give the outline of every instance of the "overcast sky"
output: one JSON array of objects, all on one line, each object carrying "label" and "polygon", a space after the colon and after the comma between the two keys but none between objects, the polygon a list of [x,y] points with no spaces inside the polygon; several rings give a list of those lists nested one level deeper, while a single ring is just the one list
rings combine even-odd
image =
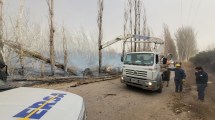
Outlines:
[{"label": "overcast sky", "polygon": [[[168,25],[173,38],[176,31],[179,27],[188,25],[193,27],[197,35],[197,42],[199,50],[204,50],[208,48],[208,46],[212,46],[215,42],[215,0],[153,0],[144,0],[144,4],[147,12],[148,25],[153,32],[153,35],[157,37],[163,37],[163,23]],[[55,0],[55,14],[56,18],[55,23],[61,25],[64,21],[64,25],[68,28],[72,30],[77,30],[83,28],[87,31],[97,31],[97,0]],[[104,39],[107,41],[112,39],[123,33],[123,15],[124,5],[126,0],[104,0]],[[26,8],[32,19],[42,24],[46,24],[47,12],[47,7],[46,0],[26,0]],[[19,0],[4,0],[7,2],[5,4],[7,12],[7,16],[13,15],[17,14],[18,10]]]}]

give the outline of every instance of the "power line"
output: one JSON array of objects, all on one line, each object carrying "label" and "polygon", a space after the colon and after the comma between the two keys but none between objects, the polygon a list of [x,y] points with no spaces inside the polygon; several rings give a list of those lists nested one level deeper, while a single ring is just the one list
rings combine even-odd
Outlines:
[{"label": "power line", "polygon": [[182,0],[181,1],[181,26],[183,26],[182,23],[183,25],[182,21],[183,22],[182,9]]},{"label": "power line", "polygon": [[198,5],[197,8],[196,13],[195,13],[191,23],[191,26],[193,24],[198,12],[200,8],[200,3],[201,5],[202,0],[200,0]]},{"label": "power line", "polygon": [[189,20],[190,18],[191,12],[193,5],[193,0],[192,0],[190,4],[190,7],[188,15],[187,23],[189,24]]}]

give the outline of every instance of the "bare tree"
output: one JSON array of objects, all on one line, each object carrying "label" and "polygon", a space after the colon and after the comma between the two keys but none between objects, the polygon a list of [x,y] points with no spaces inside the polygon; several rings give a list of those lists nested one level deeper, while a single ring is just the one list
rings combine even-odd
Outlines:
[{"label": "bare tree", "polygon": [[[142,34],[141,33],[141,29],[140,31],[141,27],[141,8],[142,4],[141,0],[138,0],[137,9],[138,22],[137,20],[138,23],[137,30],[138,35]],[[140,51],[141,50],[140,45],[141,44],[139,41],[138,46],[138,51]],[[137,40],[140,41],[140,39]]]},{"label": "bare tree", "polygon": [[[124,13],[124,37],[126,37],[127,28],[128,16],[128,8],[125,4]],[[125,42],[126,44],[125,40],[123,43],[123,47],[122,56],[124,56],[125,50]]]},{"label": "bare tree", "polygon": [[[133,32],[133,28],[132,15],[132,10],[133,6],[132,1],[134,0],[128,0],[129,9],[129,13],[130,25],[130,34],[133,34],[132,30]],[[130,39],[131,43],[131,53],[133,50],[132,38]]]},{"label": "bare tree", "polygon": [[128,9],[125,5],[124,12],[124,38],[126,35],[127,26],[128,18]]},{"label": "bare tree", "polygon": [[22,32],[23,18],[24,8],[25,0],[20,0],[19,12],[18,15],[16,27],[16,41],[20,46],[21,50],[20,48],[20,53],[19,57],[21,69],[20,73],[23,77],[25,73],[24,72],[24,62],[23,53],[21,45],[21,40],[23,39]]},{"label": "bare tree", "polygon": [[178,52],[179,57],[180,61],[185,60],[187,61],[191,57],[197,53],[197,47],[196,38],[196,34],[194,32],[193,28],[189,27],[182,27],[178,29],[175,35],[177,44]]},{"label": "bare tree", "polygon": [[41,76],[42,77],[44,77],[45,73],[44,75],[44,62],[41,62],[40,64]]},{"label": "bare tree", "polygon": [[65,31],[65,27],[62,28],[63,38],[63,44],[64,58],[64,68],[65,74],[67,72],[67,68],[68,58],[68,54],[67,45],[67,41]]},{"label": "bare tree", "polygon": [[3,0],[0,0],[0,63],[5,64],[5,62],[3,58],[3,45],[4,47],[3,40]]},{"label": "bare tree", "polygon": [[99,32],[98,41],[99,55],[99,73],[101,73],[102,59],[102,48],[101,50],[102,46],[101,45],[103,37],[103,30],[102,32],[103,28],[103,24],[102,26],[103,22],[103,11],[104,9],[103,0],[98,0],[98,19],[97,20]]},{"label": "bare tree", "polygon": [[[134,26],[134,33],[136,36],[137,32],[137,28],[138,16],[138,0],[134,0],[134,13],[135,11],[134,16],[135,14],[134,19],[134,23],[135,21]],[[136,52],[137,48],[136,47],[137,43],[136,45],[136,38],[134,38],[134,52]]]},{"label": "bare tree", "polygon": [[[146,10],[143,4],[143,24],[142,28],[143,26],[142,31],[144,36],[146,36],[147,28],[147,23]],[[143,43],[143,50],[146,50],[146,43]]]},{"label": "bare tree", "polygon": [[163,25],[164,31],[164,42],[165,40],[164,54],[166,55],[170,53],[174,56],[175,59],[177,59],[178,54],[177,56],[176,46],[171,36],[168,26],[165,24]]},{"label": "bare tree", "polygon": [[[151,50],[150,46],[151,48],[150,44],[151,45],[150,43],[145,43],[144,46],[145,44],[144,48],[145,47],[144,49],[147,51],[150,51]],[[146,35],[150,37],[151,35],[151,31],[149,27],[147,27],[147,30]]]},{"label": "bare tree", "polygon": [[55,57],[54,42],[54,34],[55,30],[54,25],[54,0],[47,0],[48,5],[49,9],[49,13],[50,17],[49,15],[50,22],[50,26],[49,24],[50,28],[50,55],[51,69],[51,75],[54,75],[55,73],[54,67],[55,65]]}]

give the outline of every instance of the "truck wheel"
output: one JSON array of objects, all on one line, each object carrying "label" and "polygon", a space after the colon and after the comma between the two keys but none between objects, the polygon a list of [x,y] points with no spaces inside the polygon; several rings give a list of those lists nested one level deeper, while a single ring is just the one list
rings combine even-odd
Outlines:
[{"label": "truck wheel", "polygon": [[157,91],[158,93],[162,93],[163,83],[164,82],[161,82],[160,87]]},{"label": "truck wheel", "polygon": [[157,91],[158,93],[162,93],[162,89],[163,87],[161,85],[160,87]]},{"label": "truck wheel", "polygon": [[131,85],[127,84],[126,85],[127,87],[131,87]]},{"label": "truck wheel", "polygon": [[158,90],[157,91],[158,93],[162,93],[163,84],[162,77],[160,77],[160,86]]}]

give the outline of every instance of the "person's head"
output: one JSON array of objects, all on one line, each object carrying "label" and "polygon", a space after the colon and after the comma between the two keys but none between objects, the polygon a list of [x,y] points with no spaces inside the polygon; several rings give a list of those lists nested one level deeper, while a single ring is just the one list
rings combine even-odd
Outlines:
[{"label": "person's head", "polygon": [[180,68],[181,66],[182,65],[177,63],[175,66],[176,68]]},{"label": "person's head", "polygon": [[200,66],[198,66],[194,69],[197,71],[203,71],[203,68]]}]

